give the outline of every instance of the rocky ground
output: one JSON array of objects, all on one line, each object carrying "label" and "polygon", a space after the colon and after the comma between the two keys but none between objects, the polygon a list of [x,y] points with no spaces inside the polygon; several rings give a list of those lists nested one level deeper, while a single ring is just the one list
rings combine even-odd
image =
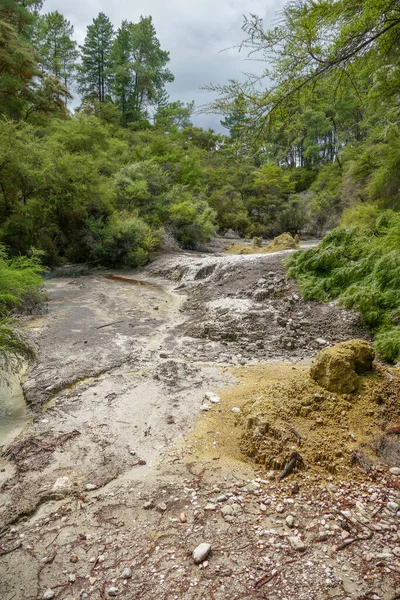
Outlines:
[{"label": "rocky ground", "polygon": [[[332,598],[391,600],[400,596],[399,468],[378,462],[367,474],[356,464],[338,476],[314,465],[277,483],[278,472],[254,463],[240,452],[249,382],[252,396],[257,400],[256,376],[267,362],[303,372],[320,348],[347,339],[366,336],[356,315],[334,306],[304,301],[294,282],[287,281],[282,261],[287,254],[235,256],[181,253],[162,256],[141,272],[54,277],[48,280],[49,306],[48,313],[25,324],[37,348],[37,360],[24,385],[25,395],[37,412],[28,429],[4,449],[0,463],[0,597],[5,600],[108,598],[212,599],[239,598],[319,599]],[[197,565],[192,554],[198,544],[211,544],[210,553]],[[221,402],[213,404],[207,390],[219,395]]]}]

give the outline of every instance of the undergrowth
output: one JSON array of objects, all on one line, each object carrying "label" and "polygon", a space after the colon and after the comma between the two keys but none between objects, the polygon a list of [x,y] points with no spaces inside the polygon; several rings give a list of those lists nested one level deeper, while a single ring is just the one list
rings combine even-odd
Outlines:
[{"label": "undergrowth", "polygon": [[393,363],[400,360],[400,214],[389,210],[379,214],[378,210],[365,216],[362,210],[356,209],[344,219],[349,225],[336,228],[326,235],[318,247],[297,252],[290,256],[287,262],[289,276],[297,278],[302,292],[305,298],[326,301],[337,298],[340,304],[346,308],[358,310],[365,325],[375,333],[375,346],[380,356],[385,360]]},{"label": "undergrowth", "polygon": [[43,269],[40,262],[40,257],[35,253],[30,257],[25,256],[9,258],[4,246],[0,244],[0,358],[3,363],[13,357],[23,357],[29,359],[33,357],[33,350],[21,334],[15,327],[15,314],[26,312],[33,312],[43,301],[44,297],[41,291],[42,285],[41,273]]}]

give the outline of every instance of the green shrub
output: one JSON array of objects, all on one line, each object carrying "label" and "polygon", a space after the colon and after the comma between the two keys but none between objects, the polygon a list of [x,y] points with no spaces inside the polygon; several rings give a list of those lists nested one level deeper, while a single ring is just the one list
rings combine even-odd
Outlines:
[{"label": "green shrub", "polygon": [[398,319],[400,314],[400,214],[393,211],[385,211],[381,213],[372,209],[362,209],[358,207],[346,215],[346,222],[354,223],[354,216],[361,214],[360,225],[336,228],[327,234],[318,247],[294,253],[287,261],[289,275],[298,279],[304,296],[324,301],[337,298],[344,307],[358,310],[365,324],[376,334],[376,347],[383,359],[393,362],[400,359],[400,353]]},{"label": "green shrub", "polygon": [[133,268],[146,264],[149,259],[149,253],[155,249],[159,242],[159,235],[151,230],[149,226],[135,214],[125,212],[120,213],[114,213],[105,224],[100,220],[88,222],[89,228],[93,236],[92,253],[93,260],[105,266],[123,266]]},{"label": "green shrub", "polygon": [[42,291],[42,280],[40,274],[43,270],[37,252],[29,258],[24,256],[13,258],[8,257],[5,247],[0,244],[0,358],[7,361],[10,356],[22,356],[29,359],[33,357],[33,350],[21,334],[15,328],[14,320],[10,318],[11,314],[18,312],[31,312],[43,302],[44,298]]}]

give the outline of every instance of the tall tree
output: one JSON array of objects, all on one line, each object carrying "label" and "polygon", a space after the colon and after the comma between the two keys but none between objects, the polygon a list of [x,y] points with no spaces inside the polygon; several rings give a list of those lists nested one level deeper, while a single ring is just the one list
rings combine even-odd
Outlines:
[{"label": "tall tree", "polygon": [[[0,114],[16,120],[26,119],[35,112],[42,112],[65,111],[64,103],[60,99],[60,95],[68,94],[64,87],[51,77],[47,77],[38,69],[38,58],[27,36],[31,29],[33,21],[33,16],[25,7],[23,3],[15,0],[11,0],[0,5]],[[26,4],[33,10],[37,8],[37,3],[30,2]]]},{"label": "tall tree", "polygon": [[41,58],[41,63],[44,71],[60,79],[66,87],[70,87],[74,73],[76,69],[76,62],[79,55],[77,48],[77,44],[72,38],[74,29],[70,22],[62,15],[57,10],[38,18],[36,26],[35,45]]},{"label": "tall tree", "polygon": [[87,33],[84,44],[81,48],[82,54],[82,62],[78,70],[78,91],[84,97],[96,97],[100,102],[104,102],[110,91],[110,84],[112,77],[112,70],[111,51],[114,35],[113,27],[109,19],[102,11],[87,29]]},{"label": "tall tree", "polygon": [[113,94],[121,110],[123,123],[138,120],[148,116],[147,112],[150,107],[155,107],[167,83],[174,81],[174,76],[166,67],[170,59],[169,53],[161,49],[151,17],[141,17],[139,23],[134,24],[124,21],[118,31],[113,47],[113,67],[114,73],[113,88]]}]

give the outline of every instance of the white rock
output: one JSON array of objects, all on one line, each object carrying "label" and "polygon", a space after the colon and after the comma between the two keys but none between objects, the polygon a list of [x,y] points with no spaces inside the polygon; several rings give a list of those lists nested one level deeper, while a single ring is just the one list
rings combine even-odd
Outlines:
[{"label": "white rock", "polygon": [[70,573],[68,576],[68,581],[72,583],[74,583],[76,580],[76,574]]},{"label": "white rock", "polygon": [[86,486],[86,490],[89,491],[95,490],[96,489],[96,485],[89,483]]},{"label": "white rock", "polygon": [[330,343],[326,340],[322,338],[318,338],[315,340],[318,345],[322,347],[323,346],[325,346],[329,344]]},{"label": "white rock", "polygon": [[302,552],[306,549],[306,545],[305,544],[301,539],[301,538],[296,536],[292,536],[288,538],[288,540],[291,546],[294,550]]},{"label": "white rock", "polygon": [[193,557],[195,564],[199,564],[206,560],[209,555],[211,551],[211,545],[208,543],[201,543],[193,552]]},{"label": "white rock", "polygon": [[219,403],[220,401],[220,400],[219,396],[212,392],[206,392],[204,398],[210,402],[213,403]]},{"label": "white rock", "polygon": [[276,507],[276,512],[279,513],[283,513],[285,509],[283,505],[284,504],[279,503]]},{"label": "white rock", "polygon": [[200,407],[200,411],[209,411],[211,407],[210,406],[206,404],[202,404]]},{"label": "white rock", "polygon": [[47,589],[43,595],[43,600],[52,600],[55,596],[55,594],[53,590],[52,589]]},{"label": "white rock", "polygon": [[290,528],[293,528],[294,526],[294,517],[292,515],[288,515],[285,520],[286,525]]},{"label": "white rock", "polygon": [[233,407],[232,409],[232,413],[238,414],[241,413],[241,409],[237,407]]},{"label": "white rock", "polygon": [[110,587],[107,592],[110,597],[116,597],[118,593],[118,588],[116,587]]},{"label": "white rock", "polygon": [[393,467],[389,469],[389,472],[394,475],[399,476],[400,474],[400,467]]},{"label": "white rock", "polygon": [[125,568],[122,574],[122,578],[124,579],[128,579],[132,578],[132,572],[130,568],[128,567],[126,568]]},{"label": "white rock", "polygon": [[52,489],[55,490],[63,489],[68,488],[71,486],[71,480],[66,476],[62,476],[64,477],[59,477],[55,482]]},{"label": "white rock", "polygon": [[212,504],[210,503],[206,505],[204,509],[206,511],[215,511],[217,507],[215,504]]},{"label": "white rock", "polygon": [[387,507],[389,510],[395,513],[399,510],[400,506],[395,502],[388,502]]}]

